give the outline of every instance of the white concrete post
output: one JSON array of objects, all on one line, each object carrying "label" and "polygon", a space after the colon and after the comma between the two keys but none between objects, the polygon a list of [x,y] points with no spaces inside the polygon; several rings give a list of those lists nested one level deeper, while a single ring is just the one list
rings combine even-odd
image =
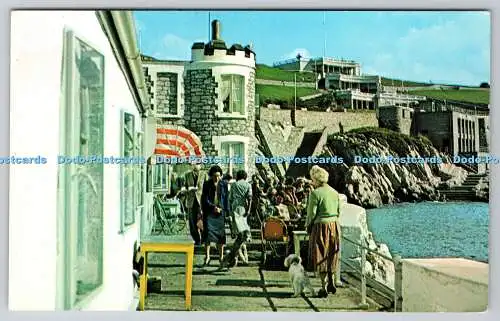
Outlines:
[{"label": "white concrete post", "polygon": [[401,312],[402,310],[402,300],[403,302],[402,293],[402,263],[401,258],[399,255],[395,255],[393,259],[395,271],[394,290],[394,312]]},{"label": "white concrete post", "polygon": [[366,252],[367,252],[365,248],[361,246],[361,265],[360,269],[361,275],[361,302],[359,307],[362,309],[367,309],[368,305],[366,301],[366,275],[365,271],[366,259]]}]

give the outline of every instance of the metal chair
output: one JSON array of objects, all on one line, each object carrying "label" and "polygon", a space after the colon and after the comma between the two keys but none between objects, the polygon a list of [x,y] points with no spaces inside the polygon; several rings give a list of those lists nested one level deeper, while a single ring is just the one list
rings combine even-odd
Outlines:
[{"label": "metal chair", "polygon": [[268,251],[271,255],[274,258],[282,256],[278,251],[279,245],[285,244],[285,249],[287,249],[288,237],[287,227],[286,222],[282,219],[278,217],[269,217],[263,221],[261,232],[261,243],[262,247],[261,260],[262,265],[265,265],[268,259]]}]

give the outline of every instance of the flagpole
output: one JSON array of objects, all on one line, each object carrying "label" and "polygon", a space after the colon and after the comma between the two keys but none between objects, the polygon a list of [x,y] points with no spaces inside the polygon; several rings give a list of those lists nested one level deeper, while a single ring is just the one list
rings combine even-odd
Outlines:
[{"label": "flagpole", "polygon": [[139,52],[142,53],[142,36],[140,28],[138,32],[139,38]]},{"label": "flagpole", "polygon": [[210,42],[211,38],[211,14],[209,10],[208,15],[208,42]]}]

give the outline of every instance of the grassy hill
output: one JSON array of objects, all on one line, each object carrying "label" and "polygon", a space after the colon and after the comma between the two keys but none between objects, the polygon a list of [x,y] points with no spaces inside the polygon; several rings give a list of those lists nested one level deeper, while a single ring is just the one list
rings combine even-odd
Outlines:
[{"label": "grassy hill", "polygon": [[[490,94],[489,89],[482,89],[471,87],[473,88],[449,89],[441,89],[415,90],[409,91],[410,94],[425,96],[432,98],[441,99],[454,100],[475,103],[481,103],[488,104]],[[297,82],[315,82],[315,74],[308,72],[298,72],[282,70],[278,68],[272,67],[262,64],[257,64],[256,73],[256,78],[259,79],[294,82],[294,74],[297,74]],[[256,87],[256,93],[259,94],[261,104],[265,101],[284,101],[293,102],[294,96],[294,87],[266,85],[258,85]],[[381,77],[382,85],[390,86],[419,87],[427,87],[432,84],[412,81],[404,81],[383,77]],[[297,87],[297,97],[313,94],[319,92],[311,88],[305,88]]]},{"label": "grassy hill", "polygon": [[[259,96],[260,102],[262,103],[266,101],[279,101],[277,100],[292,102],[294,101],[294,87],[279,86],[271,85],[264,85],[256,84],[256,92]],[[310,95],[319,92],[313,88],[297,87],[297,98],[304,96]]]},{"label": "grassy hill", "polygon": [[287,71],[261,64],[258,64],[256,68],[256,78],[259,79],[271,80],[284,81],[288,81],[293,82],[295,72],[297,75],[297,82],[315,82],[315,74],[310,72],[301,72]]},{"label": "grassy hill", "polygon": [[458,90],[450,89],[441,90],[437,89],[435,90],[423,90],[409,91],[409,95],[410,94],[425,96],[432,98],[441,99],[462,101],[466,102],[475,103],[480,103],[489,104],[490,98],[490,93],[489,89],[462,89]]}]

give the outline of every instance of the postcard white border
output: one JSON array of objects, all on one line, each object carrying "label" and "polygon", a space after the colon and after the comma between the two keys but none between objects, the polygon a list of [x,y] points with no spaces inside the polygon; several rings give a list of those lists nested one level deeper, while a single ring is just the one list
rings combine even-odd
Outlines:
[{"label": "postcard white border", "polygon": [[[492,44],[491,85],[493,89],[491,93],[491,134],[494,138],[500,129],[500,92],[497,88],[500,84],[500,25],[498,17],[500,15],[499,0],[413,0],[409,1],[395,0],[353,0],[349,1],[329,0],[248,0],[235,2],[228,0],[171,0],[167,2],[163,0],[137,1],[130,0],[114,1],[90,0],[73,0],[64,2],[51,0],[39,1],[5,0],[1,2],[3,28],[0,34],[2,47],[0,82],[1,97],[3,103],[0,107],[0,155],[9,155],[9,124],[10,42],[10,12],[11,8],[22,9],[36,8],[55,9],[64,8],[68,9],[85,8],[89,9],[102,8],[129,8],[188,9],[274,9],[279,10],[302,9],[360,9],[451,10],[487,9],[492,11]],[[490,270],[490,302],[488,312],[462,314],[458,313],[426,314],[415,313],[411,314],[337,312],[327,316],[322,314],[319,318],[325,320],[355,320],[366,319],[384,321],[397,319],[418,320],[451,320],[456,321],[473,319],[492,320],[500,309],[499,276],[493,271],[498,270],[500,258],[498,249],[500,245],[500,233],[495,233],[499,228],[500,187],[495,178],[500,178],[500,168],[492,165],[490,191],[490,254],[489,258]],[[89,315],[77,312],[31,313],[8,312],[8,200],[9,179],[7,166],[0,166],[0,237],[3,241],[0,250],[1,266],[0,264],[1,286],[0,295],[4,304],[0,313],[0,320],[75,320],[88,320]],[[115,318],[122,320],[196,320],[200,318],[217,321],[226,320],[254,321],[258,318],[270,318],[284,320],[301,320],[318,317],[318,315],[299,313],[212,313],[199,315],[203,312],[163,312],[133,313],[129,312],[117,313],[93,313],[91,317],[96,320],[110,320]],[[491,152],[496,155],[500,155],[500,140],[492,140]]]}]

